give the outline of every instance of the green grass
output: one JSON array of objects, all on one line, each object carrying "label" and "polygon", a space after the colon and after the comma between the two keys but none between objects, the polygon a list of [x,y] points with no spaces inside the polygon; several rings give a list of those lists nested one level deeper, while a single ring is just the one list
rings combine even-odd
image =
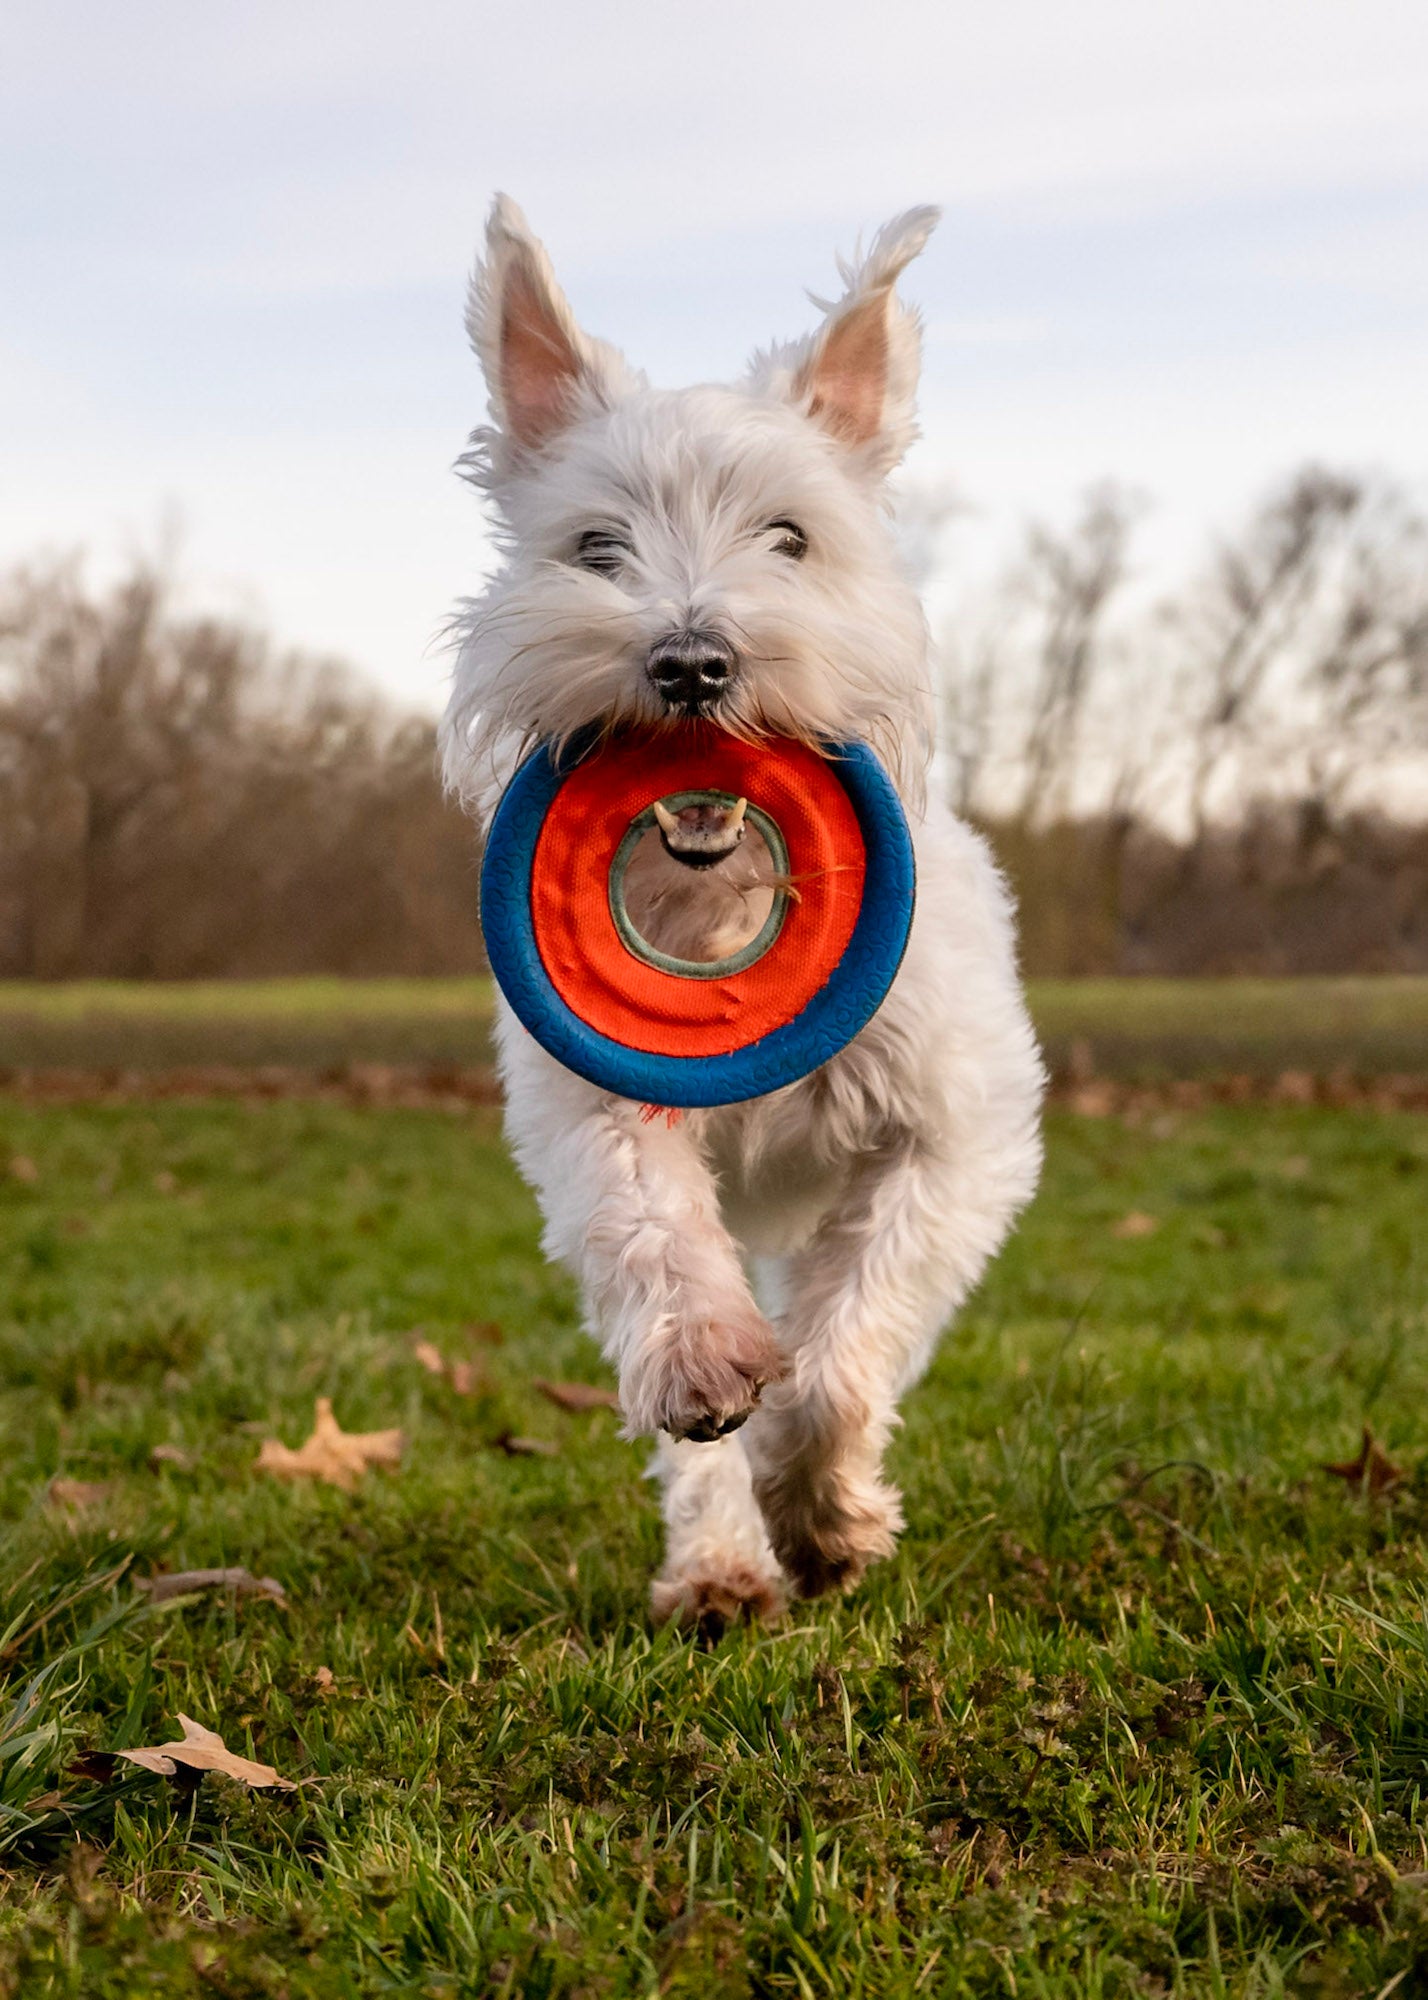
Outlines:
[{"label": "green grass", "polygon": [[480,1064],[490,1060],[491,981],[481,978],[352,980],[318,977],[178,983],[87,981],[53,984],[0,980],[0,1068],[76,1067],[151,1070],[192,1064],[283,1065],[318,1068],[347,1061]]},{"label": "green grass", "polygon": [[[54,986],[0,981],[0,1068],[89,1067],[146,1070],[204,1062],[322,1067],[351,1060],[388,1063],[479,1064],[489,1060],[490,983],[482,979],[380,980],[296,979],[159,985],[96,981]],[[1286,1069],[1421,1072],[1428,1058],[1428,978],[1384,977],[1285,980],[1033,980],[1030,1001],[1052,1064],[1064,1069],[1077,1042],[1103,1075],[1147,1078],[1239,1071],[1271,1077]]]},{"label": "green grass", "polygon": [[1078,1039],[1096,1072],[1110,1076],[1185,1077],[1208,1072],[1242,1072],[1266,1078],[1292,1068],[1321,1073],[1422,1073],[1428,1063],[1428,977],[1384,976],[1377,977],[1045,980],[1031,982],[1032,1005],[1041,1038],[1053,1065],[1064,1068]]},{"label": "green grass", "polygon": [[[1428,1660],[1424,1122],[1400,1113],[1217,1110],[1141,1124],[1056,1118],[1044,1193],[908,1406],[894,1456],[911,1523],[900,1553],[848,1601],[800,1607],[781,1630],[736,1632],[713,1650],[647,1627],[643,1596],[659,1543],[643,1448],[620,1441],[610,1412],[566,1418],[531,1392],[535,1373],[602,1377],[564,1282],[541,1263],[534,1210],[505,1161],[492,1117],[279,1102],[0,1111],[0,1160],[32,1163],[0,1181],[0,1992],[9,1995],[691,1995],[854,1996],[1371,1995],[1428,1986]],[[407,1463],[352,1495],[254,1478],[260,1436],[305,1437],[319,1393],[349,1429],[403,1426]],[[169,1740],[182,1710],[304,1784],[286,1796],[70,1767],[77,1753]],[[147,1611],[129,1576],[223,1563],[281,1579],[290,1604],[206,1596]],[[1396,1493],[1373,1502],[1317,1469],[1352,1454],[1366,1420],[1408,1474]],[[461,1400],[411,1358],[411,1328],[487,1370],[488,1392]],[[54,1475],[109,1489],[72,1517],[45,1500]],[[556,1457],[509,1458],[491,1447],[503,1430],[551,1439]],[[1159,1219],[1153,1235],[1112,1233],[1131,1210]],[[180,1445],[191,1465],[151,1464],[156,1443]]]}]

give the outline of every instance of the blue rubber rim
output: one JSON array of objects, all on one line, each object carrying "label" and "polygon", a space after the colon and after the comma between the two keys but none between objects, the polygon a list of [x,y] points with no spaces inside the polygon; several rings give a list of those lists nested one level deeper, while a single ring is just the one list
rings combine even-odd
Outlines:
[{"label": "blue rubber rim", "polygon": [[883,1002],[904,957],[914,910],[915,865],[911,838],[900,801],[885,771],[869,747],[852,741],[830,748],[830,764],[856,812],[866,851],[864,895],[851,939],[828,980],[794,1019],[741,1049],[709,1057],[664,1056],[633,1049],[591,1029],[556,992],[539,955],[531,911],[530,885],[536,845],[548,811],[571,768],[541,746],[520,766],[497,807],[488,835],[481,873],[481,915],[490,966],[499,988],[524,1028],[558,1061],[599,1088],[634,1101],[676,1108],[708,1108],[752,1099],[790,1085],[828,1062],[866,1025]]}]

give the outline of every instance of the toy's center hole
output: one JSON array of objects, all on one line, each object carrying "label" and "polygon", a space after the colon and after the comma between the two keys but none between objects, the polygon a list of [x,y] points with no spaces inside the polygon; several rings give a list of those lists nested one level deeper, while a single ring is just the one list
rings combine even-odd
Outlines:
[{"label": "toy's center hole", "polygon": [[787,904],[788,851],[774,820],[757,806],[721,792],[689,791],[670,795],[645,809],[633,819],[611,864],[610,908],[623,942],[633,954],[661,970],[690,978],[725,976],[753,964],[770,948],[781,928]]}]

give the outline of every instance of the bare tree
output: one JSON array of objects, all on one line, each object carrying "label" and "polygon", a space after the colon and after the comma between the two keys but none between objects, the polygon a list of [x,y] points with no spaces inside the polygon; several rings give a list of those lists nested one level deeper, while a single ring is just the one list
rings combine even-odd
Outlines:
[{"label": "bare tree", "polygon": [[1192,747],[1187,800],[1193,847],[1203,840],[1219,782],[1232,775],[1243,797],[1244,763],[1259,745],[1265,720],[1260,700],[1273,673],[1290,655],[1299,626],[1321,586],[1323,567],[1337,538],[1362,504],[1363,490],[1358,480],[1309,466],[1261,508],[1237,542],[1222,543],[1208,579],[1190,596],[1182,617],[1186,654],[1185,688]]},{"label": "bare tree", "polygon": [[1092,492],[1070,530],[1033,529],[1022,561],[995,598],[993,614],[952,621],[944,702],[954,803],[988,824],[1020,890],[1030,961],[1062,972],[1149,964],[1316,965],[1348,952],[1378,963],[1419,963],[1422,901],[1412,823],[1428,803],[1428,531],[1403,496],[1384,484],[1310,467],[1294,475],[1178,595],[1130,616],[1124,598],[1135,504],[1112,488]]},{"label": "bare tree", "polygon": [[1056,821],[1072,810],[1083,749],[1083,723],[1104,658],[1102,642],[1107,611],[1126,577],[1128,543],[1138,509],[1131,497],[1109,483],[1088,492],[1080,516],[1069,532],[1060,535],[1043,525],[1031,529],[1027,555],[1031,592],[1041,618],[1034,683],[1022,756],[1024,775],[1017,815],[1023,823]]},{"label": "bare tree", "polygon": [[1353,803],[1355,791],[1407,758],[1428,752],[1428,528],[1395,489],[1367,489],[1347,523],[1333,577],[1307,633],[1299,672],[1309,707],[1301,788],[1306,825],[1329,822]]},{"label": "bare tree", "polygon": [[47,978],[88,974],[173,977],[234,972],[436,970],[480,965],[470,833],[436,786],[432,723],[395,717],[338,668],[275,652],[260,633],[223,621],[174,617],[159,577],[142,568],[104,598],[86,592],[77,564],[13,576],[0,589],[0,970]]},{"label": "bare tree", "polygon": [[941,740],[949,767],[949,796],[953,809],[963,815],[975,815],[980,809],[997,746],[1005,659],[1005,628],[994,626],[967,635],[949,630],[941,647]]},{"label": "bare tree", "polygon": [[964,604],[946,623],[941,640],[943,729],[952,772],[952,799],[959,809],[1029,824],[1055,821],[1072,809],[1078,793],[1088,714],[1107,674],[1106,628],[1109,611],[1127,575],[1128,545],[1140,503],[1110,483],[1087,492],[1076,520],[1066,531],[1035,523],[1028,530],[1021,555],[978,611]]}]

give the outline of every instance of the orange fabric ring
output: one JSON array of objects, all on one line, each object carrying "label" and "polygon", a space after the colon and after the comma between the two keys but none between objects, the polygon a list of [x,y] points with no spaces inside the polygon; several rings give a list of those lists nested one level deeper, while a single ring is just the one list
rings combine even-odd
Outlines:
[{"label": "orange fabric ring", "polygon": [[[746,744],[711,725],[691,722],[676,729],[620,737],[588,756],[567,777],[546,815],[534,852],[530,896],[535,942],[549,981],[566,1005],[595,1031],[630,1048],[659,1055],[695,1058],[722,1055],[745,1047],[794,1019],[826,984],[845,953],[860,914],[867,858],[858,819],[846,792],[823,758],[801,744],[781,741],[776,747]],[[661,970],[637,958],[620,937],[608,901],[611,863],[631,821],[657,800],[683,790],[711,790],[746,797],[775,821],[786,842],[799,900],[790,902],[780,933],[757,963],[728,976],[695,980]]]}]

